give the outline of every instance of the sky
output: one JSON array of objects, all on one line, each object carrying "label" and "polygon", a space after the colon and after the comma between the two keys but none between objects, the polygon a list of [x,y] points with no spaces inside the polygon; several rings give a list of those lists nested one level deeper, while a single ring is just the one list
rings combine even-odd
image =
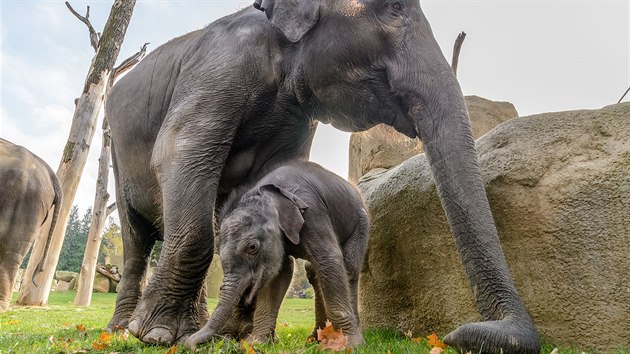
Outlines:
[{"label": "sky", "polygon": [[[454,41],[460,30],[468,33],[459,58],[458,79],[465,95],[476,95],[495,100],[512,102],[521,116],[544,112],[580,109],[596,109],[616,102],[630,85],[630,56],[629,0],[594,0],[590,1],[546,0],[421,0],[422,8],[445,55],[450,61]],[[71,15],[62,1],[0,0],[0,137],[24,146],[44,159],[56,171],[64,145],[67,140],[74,108],[74,99],[80,95],[94,52],[90,45],[86,26]],[[215,20],[249,5],[254,1],[226,0],[138,0],[119,57],[119,62],[135,53],[146,42],[150,42],[149,51],[172,38],[203,27]],[[342,176],[347,177],[349,134],[320,123],[312,148],[311,159]],[[98,128],[91,146],[90,154],[74,203],[84,210],[93,204],[102,133]],[[103,29],[113,1],[93,0],[89,1],[70,1],[78,13],[85,15],[86,6],[90,5],[90,20],[98,32]],[[109,191],[114,200],[113,175]]]}]

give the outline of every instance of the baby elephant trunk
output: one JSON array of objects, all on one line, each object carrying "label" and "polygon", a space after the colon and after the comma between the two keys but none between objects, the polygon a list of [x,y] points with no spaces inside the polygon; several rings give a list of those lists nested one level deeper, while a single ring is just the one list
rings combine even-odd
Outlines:
[{"label": "baby elephant trunk", "polygon": [[185,343],[186,347],[193,349],[199,344],[210,341],[214,335],[218,333],[223,327],[231,316],[233,311],[239,303],[245,292],[250,286],[251,282],[240,280],[233,277],[224,279],[219,298],[219,302],[211,317],[205,325],[200,330],[189,337]]}]

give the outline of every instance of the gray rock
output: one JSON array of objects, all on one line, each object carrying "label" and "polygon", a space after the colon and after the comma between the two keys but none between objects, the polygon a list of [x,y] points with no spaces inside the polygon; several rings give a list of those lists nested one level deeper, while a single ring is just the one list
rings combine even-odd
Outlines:
[{"label": "gray rock", "polygon": [[[543,114],[514,119],[501,124],[476,142],[482,174],[505,254],[518,289],[542,337],[555,344],[573,345],[585,350],[606,351],[630,345],[630,187],[630,102],[598,109]],[[389,170],[373,170],[358,182],[365,195],[372,221],[371,237],[361,279],[360,304],[363,327],[388,327],[415,333],[447,332],[464,323],[478,320],[471,289],[468,284],[440,203],[425,156],[420,154]]]},{"label": "gray rock", "polygon": [[55,274],[54,279],[60,281],[70,282],[79,275],[77,272],[65,271],[56,271]]}]

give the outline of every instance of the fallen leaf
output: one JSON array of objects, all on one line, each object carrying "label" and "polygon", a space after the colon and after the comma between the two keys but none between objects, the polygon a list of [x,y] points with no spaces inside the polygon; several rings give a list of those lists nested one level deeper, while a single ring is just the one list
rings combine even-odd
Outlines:
[{"label": "fallen leaf", "polygon": [[9,320],[11,321],[7,321],[6,324],[7,325],[15,325],[21,323],[21,321],[19,320]]},{"label": "fallen leaf", "polygon": [[413,337],[412,331],[409,329],[408,331],[404,333],[406,337],[411,338]]},{"label": "fallen leaf", "polygon": [[313,337],[308,337],[307,339],[307,343],[310,344],[315,342],[317,340]]},{"label": "fallen leaf", "polygon": [[285,327],[288,327],[289,325],[289,324],[286,320],[285,323],[284,321],[282,325]]},{"label": "fallen leaf", "polygon": [[334,329],[330,321],[326,321],[326,325],[324,329],[317,329],[317,338],[320,343],[318,347],[321,351],[327,349],[334,351],[342,351],[346,349],[348,338],[344,335],[342,330],[340,328],[338,331]]},{"label": "fallen leaf", "polygon": [[550,353],[551,354],[557,354],[559,353],[559,349],[558,348],[554,348]]},{"label": "fallen leaf", "polygon": [[430,354],[442,354],[444,351],[444,349],[440,347],[434,347],[430,350]]},{"label": "fallen leaf", "polygon": [[242,339],[241,344],[246,354],[256,354],[256,352],[252,345],[246,341]]},{"label": "fallen leaf", "polygon": [[129,336],[129,331],[126,329],[124,329],[124,330],[119,336],[120,339],[123,340],[128,340]]},{"label": "fallen leaf", "polygon": [[112,335],[108,334],[107,332],[103,331],[100,336],[96,341],[92,343],[92,348],[98,350],[102,350],[109,346],[109,344],[111,340]]},{"label": "fallen leaf", "polygon": [[83,324],[78,324],[75,326],[77,331],[81,332],[85,332],[86,330],[86,326]]},{"label": "fallen leaf", "polygon": [[173,354],[177,352],[177,345],[174,345],[169,348],[169,350],[164,354]]},{"label": "fallen leaf", "polygon": [[432,347],[438,347],[444,349],[446,349],[447,345],[441,341],[440,342],[439,338],[435,332],[434,331],[431,335],[427,336],[428,342],[428,344]]},{"label": "fallen leaf", "polygon": [[421,343],[422,339],[423,338],[416,337],[415,338],[411,338],[411,341],[415,343]]}]

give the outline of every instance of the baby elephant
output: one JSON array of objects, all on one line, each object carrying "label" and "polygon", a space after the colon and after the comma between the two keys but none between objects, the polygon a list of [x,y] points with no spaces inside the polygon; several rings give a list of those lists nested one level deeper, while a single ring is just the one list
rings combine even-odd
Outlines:
[{"label": "baby elephant", "polygon": [[358,280],[369,237],[369,221],[363,201],[356,188],[340,177],[311,162],[294,161],[273,170],[252,187],[234,192],[225,203],[220,217],[219,254],[225,275],[218,304],[211,318],[202,329],[188,338],[186,345],[192,348],[218,334],[236,307],[255,303],[252,331],[247,341],[258,342],[273,339],[279,307],[291,281],[293,270],[293,261],[290,256],[307,260],[307,275],[315,291],[316,327],[324,327],[327,318],[348,337],[348,346],[355,346],[364,343],[359,324],[357,306]]}]

